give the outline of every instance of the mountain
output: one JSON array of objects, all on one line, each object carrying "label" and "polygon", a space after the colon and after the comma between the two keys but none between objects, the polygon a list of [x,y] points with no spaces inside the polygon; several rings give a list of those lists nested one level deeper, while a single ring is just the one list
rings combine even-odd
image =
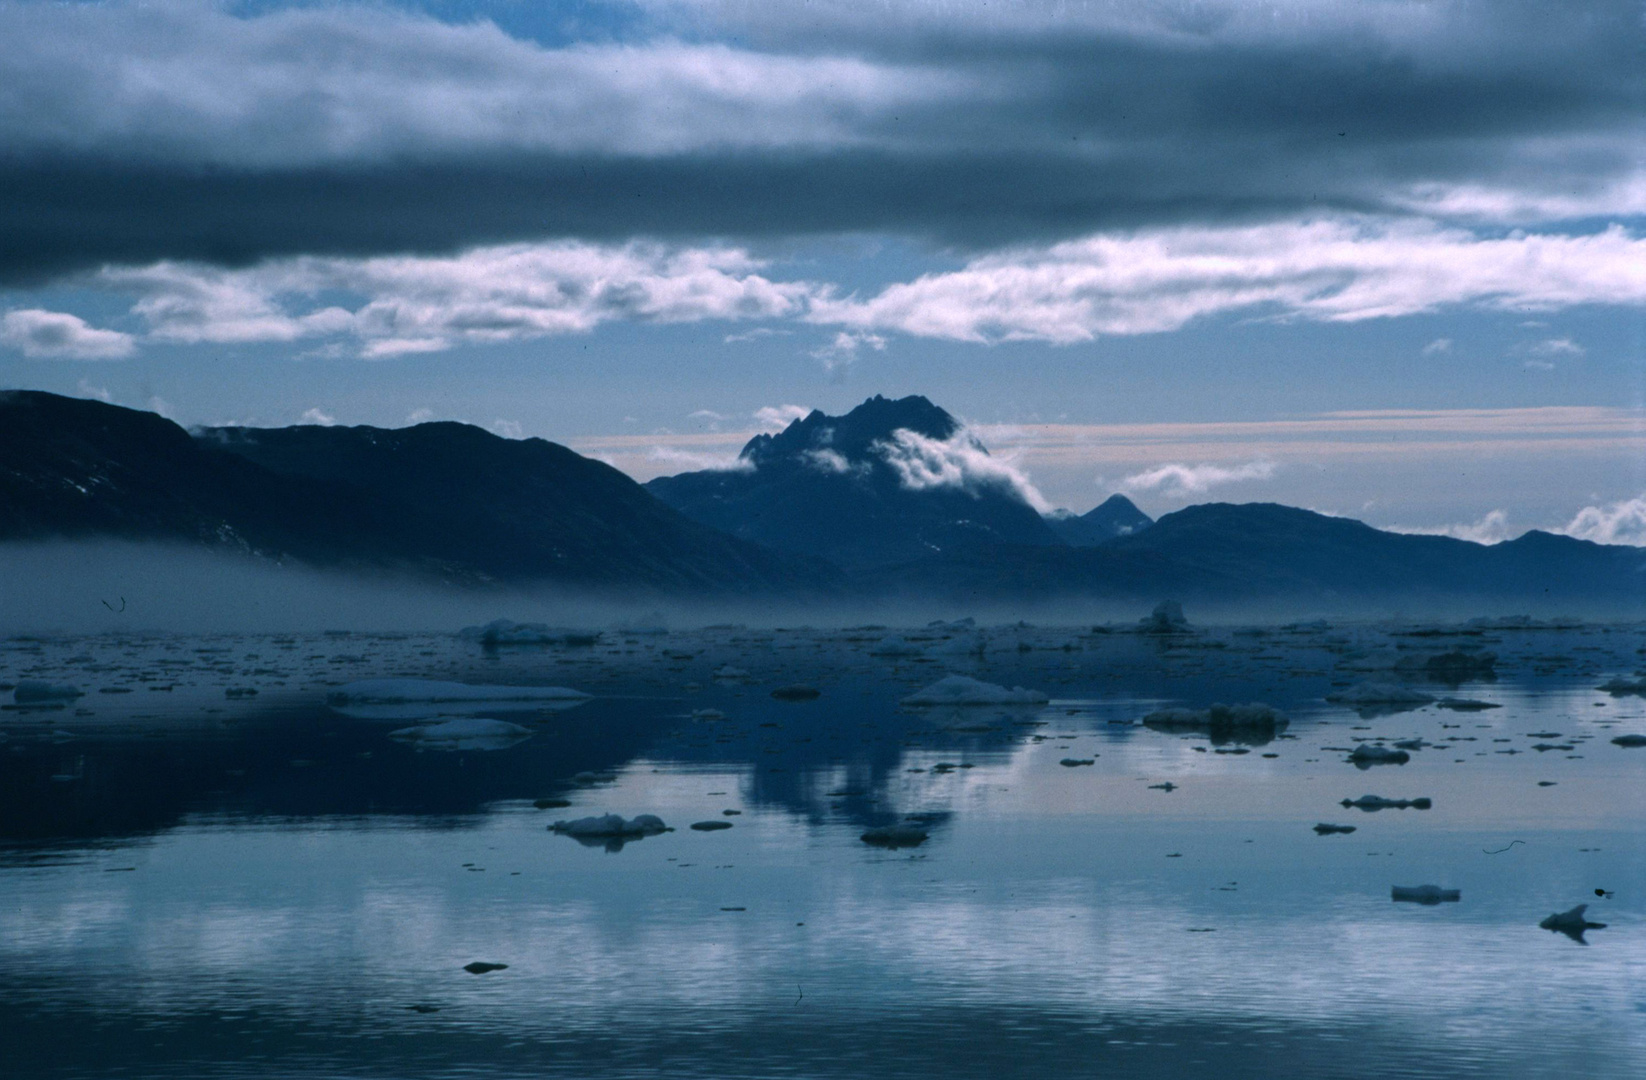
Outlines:
[{"label": "mountain", "polygon": [[1133,534],[1152,525],[1153,521],[1124,496],[1115,494],[1086,514],[1078,516],[1067,510],[1054,511],[1045,517],[1051,528],[1071,546],[1082,547],[1095,546],[1116,538]]},{"label": "mountain", "polygon": [[1510,542],[1489,546],[1446,537],[1388,533],[1353,520],[1272,504],[1203,504],[1165,515],[1145,530],[1091,547],[1037,548],[1004,546],[925,559],[883,570],[859,583],[867,591],[989,599],[1114,598],[1143,601],[1167,596],[1204,602],[1280,600],[1353,604],[1357,599],[1431,604],[1448,599],[1526,604],[1577,603],[1624,607],[1646,601],[1646,551],[1634,547],[1602,545],[1534,530]]},{"label": "mountain", "polygon": [[538,581],[675,590],[789,590],[831,586],[837,576],[832,568],[759,548],[702,526],[669,509],[619,471],[542,439],[507,440],[466,424],[432,423],[394,431],[369,427],[207,428],[192,434],[155,414],[37,392],[0,393],[0,540],[95,536],[196,543],[331,566],[408,570],[463,582]]},{"label": "mountain", "polygon": [[837,418],[814,411],[779,433],[758,435],[744,446],[736,469],[688,473],[655,479],[645,486],[657,497],[698,522],[783,551],[823,557],[852,571],[1003,544],[1060,548],[1064,542],[1013,485],[1014,474],[998,465],[950,414],[918,395],[892,400],[877,396]]}]

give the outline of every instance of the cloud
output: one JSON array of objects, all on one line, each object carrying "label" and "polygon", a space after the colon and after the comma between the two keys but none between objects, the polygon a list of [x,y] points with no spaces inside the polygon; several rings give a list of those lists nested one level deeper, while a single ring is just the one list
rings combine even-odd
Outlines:
[{"label": "cloud", "polygon": [[1628,0],[1572,0],[1555,15],[1544,0],[1361,4],[1302,2],[1279,5],[1024,2],[1006,5],[672,3],[613,4],[599,19],[599,39],[537,42],[476,17],[455,24],[377,4],[259,6],[120,0],[96,4],[0,3],[0,146],[0,277],[27,281],[112,263],[210,259],[241,265],[297,253],[357,256],[564,237],[606,241],[887,232],[985,248],[1127,229],[1359,210],[1495,225],[1613,218],[1646,212],[1646,169],[1640,161],[1639,7]]},{"label": "cloud", "polygon": [[803,452],[802,456],[809,466],[819,472],[837,475],[867,475],[872,467],[866,462],[851,462],[839,452],[831,449],[812,449]]},{"label": "cloud", "polygon": [[427,422],[433,420],[435,414],[431,409],[425,408],[419,408],[408,413],[405,422],[408,425],[415,425]]},{"label": "cloud", "polygon": [[1430,342],[1422,348],[1421,353],[1425,355],[1436,355],[1449,353],[1453,345],[1453,339],[1442,337]]},{"label": "cloud", "polygon": [[[839,382],[857,359],[859,348],[865,344],[877,351],[883,351],[886,345],[885,337],[873,333],[840,331],[830,342],[811,351],[809,355],[821,361],[827,374]],[[830,321],[825,315],[815,321]]]},{"label": "cloud", "polygon": [[786,429],[790,424],[807,416],[812,410],[804,406],[786,404],[777,406],[768,406],[758,409],[753,413],[753,417],[761,428],[776,431]]},{"label": "cloud", "polygon": [[1603,544],[1646,546],[1646,495],[1604,505],[1584,507],[1563,529],[1555,530],[1566,535]]},{"label": "cloud", "polygon": [[1168,464],[1125,477],[1120,485],[1130,491],[1158,491],[1168,496],[1178,497],[1193,494],[1202,494],[1215,487],[1232,483],[1271,479],[1277,470],[1276,464],[1269,461],[1256,461],[1231,467],[1213,464],[1188,465],[1179,463]]},{"label": "cloud", "polygon": [[1586,354],[1587,349],[1568,338],[1546,339],[1533,345],[1527,351],[1537,356],[1550,357],[1562,356],[1575,357],[1580,357]]},{"label": "cloud", "polygon": [[525,438],[522,424],[517,421],[502,419],[496,419],[490,426],[494,433],[506,439],[517,440]]},{"label": "cloud", "polygon": [[974,436],[963,430],[946,440],[936,440],[906,429],[893,432],[892,442],[876,442],[872,448],[894,471],[905,488],[916,491],[937,488],[955,488],[975,495],[982,489],[1005,490],[1041,513],[1048,513],[1054,508],[1025,474],[1007,461],[990,456]]},{"label": "cloud", "polygon": [[478,248],[450,257],[388,256],[366,259],[304,257],[269,261],[243,270],[164,261],[147,267],[107,267],[93,279],[102,287],[138,296],[132,311],[148,325],[148,339],[173,344],[278,342],[341,336],[358,341],[360,354],[371,359],[442,350],[457,344],[488,344],[586,332],[613,319],[663,323],[770,318],[798,314],[814,287],[804,282],[775,283],[756,272],[762,264],[741,250],[718,248],[673,249],[637,242],[619,246],[559,242]]},{"label": "cloud", "polygon": [[684,450],[673,446],[659,445],[651,448],[647,453],[647,459],[652,462],[668,465],[682,471],[705,471],[743,472],[753,470],[753,463],[745,460],[736,454],[708,454]]},{"label": "cloud", "polygon": [[316,406],[305,411],[300,418],[302,423],[306,424],[324,426],[332,426],[336,424],[336,418]]},{"label": "cloud", "polygon": [[94,386],[85,378],[78,380],[77,391],[81,397],[93,399],[107,403],[112,403],[113,399],[109,390],[105,387]]},{"label": "cloud", "polygon": [[1502,509],[1495,509],[1488,512],[1475,522],[1462,524],[1450,524],[1438,526],[1408,526],[1396,525],[1383,527],[1384,531],[1406,534],[1445,536],[1487,545],[1493,545],[1513,538],[1508,522],[1507,512]]},{"label": "cloud", "polygon": [[1349,322],[1419,314],[1464,306],[1495,310],[1551,310],[1576,304],[1646,305],[1646,242],[1617,225],[1591,235],[1523,234],[1484,239],[1466,231],[1386,219],[1336,218],[1235,227],[1186,227],[1104,236],[983,256],[957,271],[924,275],[911,282],[894,284],[868,299],[822,295],[813,300],[806,318],[863,333],[895,331],[916,336],[982,343],[1027,340],[1069,344],[1107,335],[1131,335],[1175,330],[1200,317],[1237,312],[1324,322]]},{"label": "cloud", "polygon": [[18,309],[6,313],[0,320],[0,344],[21,351],[25,357],[46,359],[99,360],[121,359],[131,355],[136,347],[133,337],[125,333],[94,328],[76,315],[37,309]]}]

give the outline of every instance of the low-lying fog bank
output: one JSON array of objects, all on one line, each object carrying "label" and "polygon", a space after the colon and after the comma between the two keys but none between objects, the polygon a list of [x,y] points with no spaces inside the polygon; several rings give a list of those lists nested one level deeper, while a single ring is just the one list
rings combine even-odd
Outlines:
[{"label": "low-lying fog bank", "polygon": [[[189,547],[109,541],[0,544],[0,634],[109,631],[288,632],[330,629],[440,631],[502,618],[561,626],[602,627],[625,624],[686,628],[730,621],[756,626],[915,625],[970,616],[987,625],[1024,620],[1056,625],[1135,622],[1163,597],[1073,598],[1012,604],[915,597],[807,599],[733,597],[693,599],[653,592],[585,594],[561,586],[476,588],[450,586],[378,572],[349,573]],[[1639,604],[1627,596],[1608,606],[1508,597],[1390,596],[1375,597],[1319,596],[1237,603],[1183,599],[1190,619],[1197,624],[1275,624],[1311,618],[1460,620],[1477,616],[1564,616],[1598,620],[1639,617]]]}]

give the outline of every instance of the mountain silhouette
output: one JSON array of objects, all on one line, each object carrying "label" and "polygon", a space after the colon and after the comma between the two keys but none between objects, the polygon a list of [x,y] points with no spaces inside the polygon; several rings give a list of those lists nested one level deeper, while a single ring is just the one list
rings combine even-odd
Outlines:
[{"label": "mountain silhouette", "polygon": [[1133,534],[1152,525],[1154,521],[1123,495],[1115,494],[1084,515],[1075,515],[1068,511],[1055,511],[1047,516],[1046,520],[1053,530],[1071,546],[1084,547],[1095,546],[1116,538]]},{"label": "mountain silhouette", "polygon": [[744,446],[736,469],[693,472],[655,479],[645,486],[660,499],[695,520],[738,537],[787,552],[823,557],[851,571],[1002,544],[1057,547],[1065,544],[984,450],[950,414],[918,395],[895,400],[876,396],[838,418],[814,411],[779,433],[757,435]]},{"label": "mountain silhouette", "polygon": [[740,542],[677,514],[619,471],[541,439],[508,440],[463,423],[432,423],[394,430],[369,427],[203,428],[192,434],[156,414],[38,392],[0,393],[0,539],[97,536],[200,544],[325,566],[406,570],[470,584],[507,580],[678,590],[751,590],[827,587],[839,576],[831,568]]}]

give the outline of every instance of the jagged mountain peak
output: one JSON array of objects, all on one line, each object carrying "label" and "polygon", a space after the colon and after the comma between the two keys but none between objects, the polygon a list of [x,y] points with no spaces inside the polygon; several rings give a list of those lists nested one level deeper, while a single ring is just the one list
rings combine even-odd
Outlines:
[{"label": "jagged mountain peak", "polygon": [[932,440],[946,441],[962,430],[962,425],[950,414],[919,394],[892,400],[876,394],[842,416],[828,416],[818,409],[790,423],[781,433],[757,435],[742,448],[741,459],[757,466],[786,459],[798,460],[821,451],[831,451],[848,461],[863,461],[873,458],[875,444],[891,442],[897,431],[906,430]]}]

